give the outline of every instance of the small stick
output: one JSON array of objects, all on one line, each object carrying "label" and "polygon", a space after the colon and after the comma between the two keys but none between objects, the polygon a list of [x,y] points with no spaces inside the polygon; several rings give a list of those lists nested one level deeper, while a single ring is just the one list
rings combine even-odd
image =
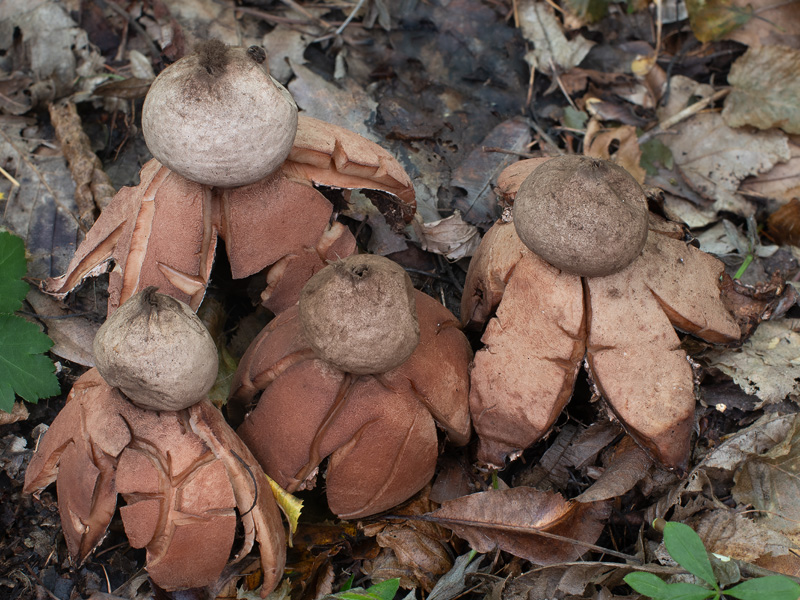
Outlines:
[{"label": "small stick", "polygon": [[20,187],[20,183],[11,175],[4,169],[0,166],[0,172],[3,176],[9,180],[14,187]]},{"label": "small stick", "polygon": [[642,135],[639,139],[639,144],[643,143],[673,126],[699,112],[708,106],[713,103],[729,94],[731,88],[726,88],[718,91],[710,96],[687,107],[670,117],[659,123],[656,127]]}]

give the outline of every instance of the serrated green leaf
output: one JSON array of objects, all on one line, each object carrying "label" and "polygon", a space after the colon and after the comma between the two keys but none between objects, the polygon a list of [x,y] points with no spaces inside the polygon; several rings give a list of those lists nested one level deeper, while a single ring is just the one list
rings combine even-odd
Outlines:
[{"label": "serrated green leaf", "polygon": [[13,315],[0,315],[0,409],[11,412],[16,393],[26,401],[34,403],[41,399],[60,393],[59,383],[54,373],[54,366],[47,356],[41,355],[52,346],[52,340],[40,331],[38,326]]},{"label": "serrated green leaf", "polygon": [[784,576],[776,575],[748,580],[724,591],[724,595],[741,600],[798,600],[800,597],[800,585]]},{"label": "serrated green leaf", "polygon": [[12,313],[19,309],[29,289],[28,284],[21,279],[27,272],[24,243],[22,239],[6,231],[0,231],[0,313]]},{"label": "serrated green leaf", "polygon": [[718,590],[715,576],[706,550],[700,537],[692,528],[682,523],[674,522],[666,522],[663,533],[665,546],[671,557],[685,569]]},{"label": "serrated green leaf", "polygon": [[658,597],[667,587],[668,584],[659,577],[652,573],[644,572],[634,572],[626,575],[623,579],[633,590],[641,594],[654,598]]},{"label": "serrated green leaf", "polygon": [[680,582],[680,583],[667,584],[666,588],[654,599],[656,600],[704,600],[717,597],[717,592],[701,586],[693,584]]}]

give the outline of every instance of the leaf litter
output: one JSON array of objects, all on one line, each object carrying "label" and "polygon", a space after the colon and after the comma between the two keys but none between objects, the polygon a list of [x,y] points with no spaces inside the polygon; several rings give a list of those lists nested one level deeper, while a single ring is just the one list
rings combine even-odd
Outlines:
[{"label": "leaf litter", "polygon": [[[798,4],[721,2],[687,6],[694,37],[683,28],[687,16],[680,3],[632,4],[628,14],[600,3],[459,0],[367,2],[344,24],[353,6],[328,2],[240,3],[235,7],[198,0],[70,12],[59,2],[26,3],[14,0],[0,8],[0,32],[18,27],[22,37],[0,36],[5,62],[0,63],[0,166],[22,185],[0,177],[2,224],[25,238],[34,279],[62,273],[88,220],[74,197],[96,184],[97,156],[116,187],[132,184],[146,157],[137,123],[142,95],[151,77],[206,36],[244,45],[265,44],[274,77],[289,85],[302,109],[378,141],[400,160],[414,179],[421,218],[404,231],[390,223],[368,198],[352,194],[345,212],[365,249],[396,256],[414,275],[415,283],[453,306],[458,303],[464,264],[485,228],[505,206],[495,193],[496,173],[519,158],[559,152],[588,154],[614,160],[646,184],[665,188],[664,212],[683,219],[714,251],[737,256],[727,271],[732,278],[750,253],[757,255],[752,267],[728,287],[755,334],[738,347],[698,351],[706,373],[699,390],[714,402],[698,411],[695,469],[685,481],[650,466],[648,458],[592,402],[591,390],[579,390],[556,434],[524,454],[521,462],[500,473],[476,470],[468,458],[446,450],[440,465],[459,481],[450,488],[464,495],[426,513],[447,527],[401,515],[363,524],[323,523],[311,493],[300,521],[293,569],[306,584],[283,587],[281,598],[309,599],[339,589],[350,575],[396,576],[442,600],[489,589],[494,600],[536,597],[622,599],[621,578],[635,562],[655,559],[648,519],[669,514],[696,527],[710,550],[787,573],[797,568],[787,550],[798,534],[792,525],[794,480],[786,474],[794,459],[793,415],[797,394],[793,298],[785,292],[798,277],[797,250],[785,249],[791,237],[764,238],[761,225],[769,214],[798,197],[795,83],[796,41],[785,32]],[[51,422],[59,401],[32,407],[28,418],[2,425],[0,465],[11,483],[0,482],[0,499],[36,524],[21,532],[14,514],[0,514],[0,566],[25,573],[26,585],[2,582],[15,599],[50,593],[63,598],[67,583],[85,596],[98,589],[136,598],[143,579],[129,550],[114,550],[69,573],[62,549],[49,559],[58,522],[52,500],[41,509],[19,496],[20,474],[42,427]],[[66,366],[63,379],[74,378],[91,359],[85,351],[105,302],[102,285],[81,291],[67,307],[31,302],[44,321]],[[46,114],[31,109],[70,98],[78,111],[71,132],[89,134],[79,145],[84,168],[70,172]],[[225,323],[232,346],[254,317]],[[259,583],[252,573],[241,587],[218,597],[246,597]],[[618,547],[628,553],[616,563],[603,562],[598,547]],[[570,559],[586,550],[585,563],[535,567],[535,562]],[[542,537],[541,531],[579,540],[579,544]],[[668,574],[670,568],[649,563],[637,567]],[[33,552],[14,555],[20,537]],[[726,393],[730,378],[745,391]],[[635,70],[634,64],[648,64],[646,75]],[[34,27],[43,19],[58,26]],[[19,561],[29,560],[35,577]],[[724,75],[732,87],[725,98]]]}]

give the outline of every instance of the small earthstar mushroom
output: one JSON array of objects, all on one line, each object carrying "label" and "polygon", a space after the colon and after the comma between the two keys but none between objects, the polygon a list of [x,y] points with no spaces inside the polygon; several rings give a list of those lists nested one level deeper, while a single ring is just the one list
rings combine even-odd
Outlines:
[{"label": "small earthstar mushroom", "polygon": [[[719,298],[723,264],[684,241],[683,229],[647,212],[646,197],[637,182],[620,167],[599,159],[567,156],[515,165],[513,177],[502,176],[505,195],[514,198],[513,223],[499,221],[488,231],[470,265],[462,299],[461,316],[465,327],[486,327],[471,372],[470,408],[479,443],[478,458],[497,467],[546,435],[570,398],[577,375],[584,360],[592,381],[612,411],[636,441],[663,466],[683,472],[687,465],[694,422],[695,397],[692,369],[674,327],[715,344],[738,340],[740,329]],[[529,174],[519,183],[527,164]]]},{"label": "small earthstar mushroom", "polygon": [[155,158],[143,166],[138,186],[120,190],[103,212],[78,248],[64,276],[49,279],[42,285],[45,291],[62,298],[86,277],[104,272],[113,260],[109,283],[109,314],[136,293],[151,285],[198,310],[207,287],[219,238],[224,240],[232,276],[237,280],[257,274],[264,278],[263,305],[277,314],[296,303],[304,283],[331,260],[352,255],[357,245],[348,227],[333,218],[334,206],[314,186],[342,189],[345,202],[351,189],[367,189],[409,223],[415,210],[413,185],[401,165],[382,148],[349,130],[298,114],[289,93],[269,76],[263,48],[232,48],[214,39],[200,45],[195,53],[170,65],[156,78],[144,103],[143,134]]},{"label": "small earthstar mushroom", "polygon": [[446,308],[428,296],[414,289],[405,271],[387,258],[358,254],[328,266],[311,278],[302,291],[300,302],[277,317],[258,335],[242,358],[232,385],[229,413],[250,411],[237,431],[269,475],[291,492],[312,487],[324,459],[329,457],[326,475],[327,500],[332,511],[343,518],[358,518],[380,512],[401,503],[425,486],[432,478],[438,454],[437,423],[453,443],[461,446],[469,441],[468,376],[471,349],[454,316]]},{"label": "small earthstar mushroom", "polygon": [[[216,585],[231,556],[239,521],[244,537],[233,563],[247,555],[258,540],[263,575],[262,596],[266,596],[280,581],[285,563],[285,534],[276,502],[255,458],[206,397],[208,373],[216,373],[216,366],[206,371],[205,340],[194,328],[202,325],[188,306],[148,289],[135,296],[113,316],[118,318],[95,343],[95,350],[111,359],[99,361],[107,377],[119,376],[123,390],[113,386],[93,367],[75,382],[66,404],[43,437],[26,470],[24,492],[38,495],[50,484],[57,481],[58,501],[64,535],[71,558],[80,565],[102,541],[114,516],[119,494],[126,501],[119,511],[131,547],[146,549],[146,568],[153,582],[167,591]],[[182,406],[181,410],[146,410],[129,401],[128,392],[141,404],[160,408]],[[162,407],[157,397],[171,386],[182,387],[182,392],[170,392]],[[114,356],[117,352],[128,352],[126,357]],[[130,341],[121,336],[126,332],[133,337]],[[169,358],[170,351],[178,355],[174,361]]]}]

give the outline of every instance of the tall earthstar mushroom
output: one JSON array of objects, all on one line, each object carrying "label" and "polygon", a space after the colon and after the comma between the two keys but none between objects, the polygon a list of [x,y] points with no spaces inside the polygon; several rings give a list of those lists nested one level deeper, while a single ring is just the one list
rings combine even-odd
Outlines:
[{"label": "tall earthstar mushroom", "polygon": [[199,45],[197,52],[170,65],[154,80],[143,107],[142,125],[145,139],[155,158],[142,167],[139,186],[120,190],[84,239],[63,276],[47,280],[42,288],[53,295],[64,296],[86,277],[105,271],[110,260],[115,263],[109,282],[109,313],[138,291],[152,285],[197,309],[206,291],[218,238],[224,239],[233,277],[244,278],[267,269],[263,304],[276,314],[296,302],[302,285],[329,260],[350,255],[355,251],[355,240],[345,225],[331,220],[333,206],[312,184],[344,189],[365,188],[391,196],[408,222],[415,211],[414,191],[406,172],[390,154],[375,144],[343,128],[297,114],[297,108],[288,92],[268,74],[263,48],[233,48],[214,40]]},{"label": "tall earthstar mushroom", "polygon": [[237,431],[268,474],[290,492],[311,487],[321,462],[329,456],[325,485],[330,509],[342,518],[359,518],[391,508],[412,496],[432,478],[438,454],[436,423],[444,429],[452,442],[461,446],[469,441],[468,368],[472,352],[454,316],[442,305],[414,288],[403,269],[388,259],[371,255],[355,255],[330,265],[312,277],[302,291],[299,304],[278,316],[257,336],[242,359],[232,385],[228,408],[255,405]]},{"label": "tall earthstar mushroom", "polygon": [[593,383],[630,434],[665,467],[684,471],[688,461],[695,406],[692,370],[673,327],[718,344],[738,340],[740,329],[719,298],[723,264],[683,241],[683,230],[648,213],[645,195],[638,183],[623,169],[607,161],[571,155],[530,163],[530,172],[516,191],[522,167],[517,166],[507,193],[514,196],[513,222],[500,220],[486,234],[469,268],[462,301],[462,323],[477,328],[489,321],[482,338],[485,348],[477,352],[471,374],[470,408],[479,443],[479,460],[498,466],[546,434],[570,398],[578,371],[584,359]]},{"label": "tall earthstar mushroom", "polygon": [[271,490],[254,457],[213,405],[203,398],[215,380],[218,358],[213,340],[190,307],[149,287],[126,302],[100,329],[94,345],[98,366],[76,380],[65,406],[42,439],[26,471],[24,493],[39,493],[56,479],[62,526],[69,553],[76,563],[82,563],[101,542],[114,515],[119,493],[126,501],[119,511],[131,546],[147,550],[147,570],[154,583],[167,590],[203,587],[216,583],[229,559],[239,519],[243,525],[244,542],[234,561],[244,558],[258,540],[264,578],[261,595],[266,596],[281,580],[285,559],[285,533]]}]

